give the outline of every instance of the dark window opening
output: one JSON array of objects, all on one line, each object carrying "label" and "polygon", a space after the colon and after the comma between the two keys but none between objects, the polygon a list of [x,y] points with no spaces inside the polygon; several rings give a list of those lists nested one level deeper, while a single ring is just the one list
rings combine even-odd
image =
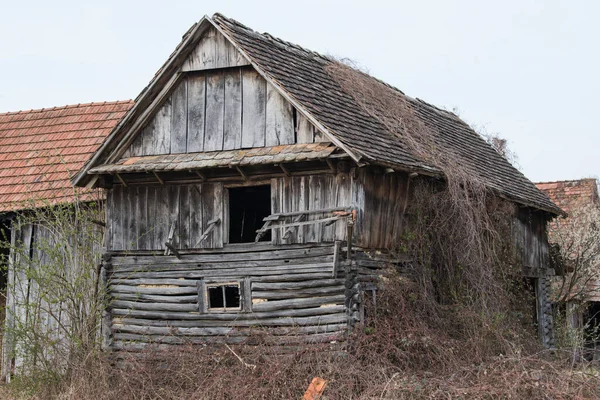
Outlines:
[{"label": "dark window opening", "polygon": [[221,310],[225,311],[230,310],[237,310],[241,309],[240,296],[240,285],[237,283],[226,283],[228,284],[208,285],[207,286],[208,310]]},{"label": "dark window opening", "polygon": [[[256,231],[262,227],[264,223],[263,219],[271,214],[271,190],[270,185],[265,185],[261,186],[254,186],[234,188],[229,188],[229,243],[247,243],[255,241]],[[271,231],[269,230],[259,239],[262,241],[271,241]]]}]

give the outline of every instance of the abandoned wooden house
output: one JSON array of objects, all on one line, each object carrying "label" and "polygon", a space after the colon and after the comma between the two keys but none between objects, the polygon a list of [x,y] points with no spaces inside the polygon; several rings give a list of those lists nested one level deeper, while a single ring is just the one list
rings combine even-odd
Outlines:
[{"label": "abandoned wooden house", "polygon": [[[23,222],[22,217],[31,215],[33,209],[48,208],[59,204],[70,203],[76,198],[86,202],[102,194],[83,189],[75,191],[70,181],[71,175],[80,169],[131,106],[131,101],[82,104],[61,107],[5,113],[0,113],[0,215],[2,234],[0,240],[9,246],[2,245],[2,267],[0,277],[0,299],[3,303],[2,312],[2,376],[6,377],[9,372],[23,365],[23,354],[16,354],[13,328],[18,325],[25,327],[37,321],[45,321],[48,330],[54,330],[58,323],[66,323],[48,315],[31,314],[30,310],[40,299],[39,287],[32,281],[30,271],[43,256],[40,242],[52,239],[49,226],[41,221],[32,224],[32,217]],[[19,259],[19,255],[14,253],[17,246],[22,246],[22,252],[29,260]],[[61,308],[61,304],[54,304],[57,310]]]},{"label": "abandoned wooden house", "polygon": [[[361,318],[361,293],[377,290],[365,278],[387,262],[400,234],[411,178],[437,175],[433,167],[408,150],[402,141],[354,100],[325,70],[334,60],[254,30],[218,14],[203,18],[186,33],[178,47],[135,101],[134,105],[72,181],[76,186],[107,189],[105,245],[103,275],[112,298],[104,319],[106,347],[114,350],[143,348],[148,343],[180,344],[184,343],[243,342],[251,326],[269,327],[278,342],[329,341],[339,338]],[[552,322],[547,294],[548,256],[545,222],[562,211],[454,114],[408,96],[404,97],[421,121],[440,130],[439,143],[457,153],[463,163],[478,174],[490,190],[520,206],[515,226],[523,254],[524,273],[536,281],[541,337],[550,346]],[[389,86],[387,90],[405,96]]]}]

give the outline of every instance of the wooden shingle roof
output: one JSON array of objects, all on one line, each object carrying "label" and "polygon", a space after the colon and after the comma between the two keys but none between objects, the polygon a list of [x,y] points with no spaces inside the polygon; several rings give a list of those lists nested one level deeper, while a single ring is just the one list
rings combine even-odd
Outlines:
[{"label": "wooden shingle roof", "polygon": [[0,211],[16,211],[36,205],[54,204],[72,199],[74,194],[70,177],[79,170],[132,105],[131,101],[110,102],[82,104],[34,110],[4,113],[0,113]]},{"label": "wooden shingle roof", "polygon": [[[236,21],[216,13],[211,19],[260,69],[318,120],[328,131],[354,152],[370,162],[419,170],[434,171],[435,167],[424,161],[410,151],[398,136],[390,132],[346,91],[340,85],[326,69],[336,61],[319,54],[265,34],[258,33]],[[384,84],[387,89],[405,97],[413,112],[426,126],[433,127],[437,135],[436,142],[456,155],[463,165],[484,182],[489,188],[522,205],[530,206],[556,214],[563,212],[528,179],[485,142],[472,128],[453,113],[440,109],[421,100],[412,98],[392,87]],[[372,85],[383,85],[380,81],[373,78]],[[386,110],[379,110],[383,115]]]}]

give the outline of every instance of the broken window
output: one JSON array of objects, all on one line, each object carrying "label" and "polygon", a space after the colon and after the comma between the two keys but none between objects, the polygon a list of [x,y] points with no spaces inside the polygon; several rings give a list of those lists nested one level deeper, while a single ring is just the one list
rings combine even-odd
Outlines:
[{"label": "broken window", "polygon": [[[245,187],[229,188],[229,243],[249,243],[254,242],[258,230],[262,227],[264,223],[263,219],[271,214],[271,189],[270,185],[263,185],[259,186],[249,186]],[[261,237],[261,241],[271,241],[271,231],[269,230]]]},{"label": "broken window", "polygon": [[236,311],[241,310],[240,289],[240,282],[230,282],[228,283],[222,283],[206,284],[207,311]]}]

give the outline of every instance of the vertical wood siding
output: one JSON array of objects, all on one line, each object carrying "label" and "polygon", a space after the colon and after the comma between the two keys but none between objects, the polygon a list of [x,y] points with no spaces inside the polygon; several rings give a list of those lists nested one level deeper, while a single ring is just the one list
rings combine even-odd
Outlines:
[{"label": "vertical wood siding", "polygon": [[141,131],[123,157],[225,150],[282,145],[298,143],[312,143],[326,140],[307,119],[303,116],[254,70],[247,68],[231,68],[218,70],[210,70],[186,76],[173,91],[155,115]]},{"label": "vertical wood siding", "polygon": [[182,67],[182,71],[195,71],[209,69],[232,67],[248,65],[250,64],[233,45],[221,34],[212,26],[202,37],[188,58],[184,63]]},{"label": "vertical wood siding", "polygon": [[[178,248],[219,248],[223,246],[222,228],[223,224],[223,186],[219,183],[203,184],[171,186],[124,187],[119,185],[108,191],[107,206],[107,227],[108,231],[107,248],[111,250],[164,250],[170,228],[175,222],[175,232],[172,244]],[[222,223],[199,245],[198,240],[208,226],[208,222],[215,218],[220,218]]]}]

